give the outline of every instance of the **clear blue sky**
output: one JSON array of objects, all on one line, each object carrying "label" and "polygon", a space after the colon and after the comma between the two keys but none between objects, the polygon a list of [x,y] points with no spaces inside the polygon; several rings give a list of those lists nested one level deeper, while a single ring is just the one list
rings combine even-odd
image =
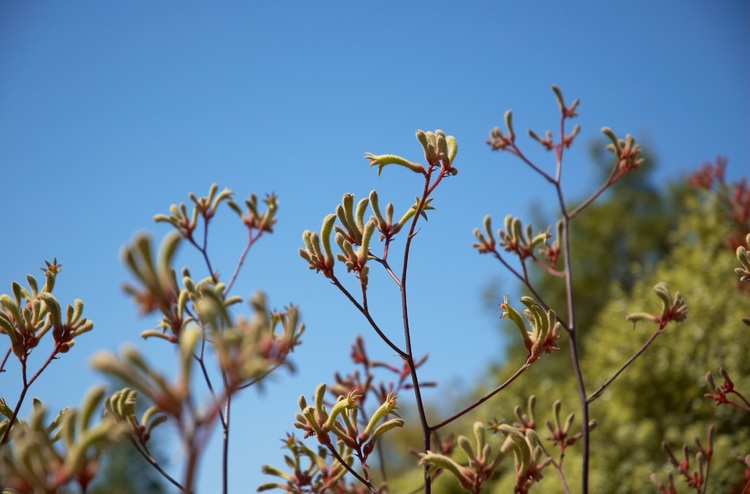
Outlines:
[{"label": "clear blue sky", "polygon": [[[167,232],[150,219],[193,192],[203,195],[213,181],[236,192],[237,198],[274,191],[281,198],[277,231],[255,247],[236,287],[237,295],[265,289],[273,305],[299,304],[307,327],[303,346],[293,355],[300,372],[291,377],[282,372],[262,395],[250,390],[235,403],[230,490],[241,493],[263,481],[261,463],[282,464],[279,439],[291,428],[297,395],[310,395],[319,382],[330,382],[334,370],[349,370],[348,348],[357,333],[367,334],[370,349],[384,358],[393,358],[343,298],[296,255],[304,229],[316,229],[347,191],[361,197],[375,188],[400,211],[409,205],[420,186],[417,175],[387,169],[379,179],[362,157],[365,152],[400,154],[415,161],[423,158],[413,131],[442,129],[459,139],[458,176],[439,187],[436,209],[415,242],[411,285],[415,348],[431,353],[421,375],[441,381],[443,395],[472,386],[486,364],[504,355],[495,317],[477,299],[484,285],[498,278],[507,292],[516,286],[496,262],[472,252],[472,230],[488,212],[499,222],[506,214],[526,215],[534,199],[546,205],[550,190],[510,156],[492,154],[483,141],[508,108],[514,109],[517,131],[532,127],[540,133],[557,124],[557,110],[549,85],[559,85],[568,99],[581,98],[578,147],[567,155],[566,186],[575,195],[595,186],[586,146],[603,125],[647,143],[659,159],[658,180],[678,177],[719,154],[729,155],[732,176],[747,175],[750,150],[750,5],[744,1],[706,2],[681,0],[628,2],[217,2],[1,2],[0,16],[0,293],[56,256],[65,263],[55,292],[64,304],[81,297],[96,327],[38,381],[30,395],[44,397],[54,409],[79,403],[85,390],[104,379],[88,370],[88,358],[99,348],[117,349],[131,341],[169,371],[174,367],[171,349],[163,343],[138,341],[138,334],[153,322],[139,319],[119,286],[129,278],[119,259],[120,248],[138,231]],[[218,225],[210,248],[221,272],[229,274],[244,244],[244,231],[230,219]],[[213,492],[218,484],[218,449],[213,445],[200,474],[200,492]],[[392,293],[382,293],[381,317],[393,335],[400,335]],[[2,376],[0,393],[12,402],[18,393],[14,370]],[[458,368],[452,356],[457,352],[471,357]]]}]

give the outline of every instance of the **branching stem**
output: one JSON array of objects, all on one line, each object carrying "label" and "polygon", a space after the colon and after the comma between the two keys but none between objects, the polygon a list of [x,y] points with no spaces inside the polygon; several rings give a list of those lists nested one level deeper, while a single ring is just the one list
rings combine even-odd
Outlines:
[{"label": "branching stem", "polygon": [[360,482],[367,487],[370,492],[374,494],[378,494],[378,492],[372,484],[353,469],[338,453],[333,445],[329,443],[327,446],[329,450],[339,463]]},{"label": "branching stem", "polygon": [[8,422],[8,426],[5,430],[3,435],[0,439],[0,446],[5,445],[9,438],[10,432],[15,422],[28,390],[35,381],[50,364],[55,359],[61,348],[60,344],[56,343],[52,351],[43,364],[31,378],[27,380],[27,366],[28,350],[20,360],[23,386],[15,407],[11,416]]}]

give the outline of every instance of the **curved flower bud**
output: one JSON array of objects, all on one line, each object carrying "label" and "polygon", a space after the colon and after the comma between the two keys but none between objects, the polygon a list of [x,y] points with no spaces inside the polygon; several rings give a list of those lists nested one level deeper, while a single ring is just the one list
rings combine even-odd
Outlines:
[{"label": "curved flower bud", "polygon": [[423,166],[419,164],[411,162],[399,156],[389,154],[379,155],[375,155],[371,153],[366,153],[364,157],[370,161],[370,166],[378,166],[378,175],[379,177],[384,167],[390,165],[396,165],[405,167],[416,173],[423,174],[427,174]]}]

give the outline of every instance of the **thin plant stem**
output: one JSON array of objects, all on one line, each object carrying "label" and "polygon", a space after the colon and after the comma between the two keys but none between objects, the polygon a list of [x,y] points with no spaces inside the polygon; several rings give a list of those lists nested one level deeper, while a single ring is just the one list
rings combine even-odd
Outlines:
[{"label": "thin plant stem", "polygon": [[495,256],[501,263],[501,264],[524,284],[529,290],[540,305],[546,310],[550,309],[542,297],[531,283],[529,279],[520,273],[507,262],[497,250],[493,247],[492,251]]},{"label": "thin plant stem", "polygon": [[572,219],[590,204],[594,201],[605,191],[614,183],[614,179],[616,175],[618,169],[616,160],[615,163],[606,182],[600,186],[600,188],[587,198],[584,202],[580,204],[570,212],[568,216]]},{"label": "thin plant stem", "polygon": [[192,492],[193,483],[197,467],[199,452],[194,442],[195,438],[191,436],[186,438],[186,444],[188,452],[188,457],[185,469],[183,481],[185,492]]},{"label": "thin plant stem", "polygon": [[706,456],[706,468],[705,475],[703,481],[703,483],[702,494],[704,494],[707,492],[707,488],[709,483],[710,472],[711,458],[709,455],[707,458]]},{"label": "thin plant stem", "polygon": [[656,338],[658,336],[662,333],[664,328],[660,326],[639,349],[608,379],[594,392],[586,399],[587,403],[590,403],[597,399],[604,391],[627,367],[647,349]]},{"label": "thin plant stem", "polygon": [[571,360],[577,386],[582,415],[582,467],[581,471],[582,485],[582,494],[588,494],[588,479],[590,447],[589,408],[580,363],[577,346],[575,322],[574,299],[570,253],[569,225],[570,219],[567,214],[561,189],[558,183],[558,194],[563,215],[562,226],[564,249],[565,280],[568,318],[568,324],[564,327],[569,336],[569,345]]},{"label": "thin plant stem", "polygon": [[6,352],[1,362],[0,363],[0,372],[3,372],[5,368],[5,365],[11,353],[11,347],[9,347]]},{"label": "thin plant stem", "polygon": [[212,267],[209,257],[207,253],[208,233],[209,219],[205,213],[201,213],[204,220],[203,237],[203,242],[202,246],[196,242],[191,231],[187,235],[183,235],[188,241],[192,245],[200,252],[206,264],[209,274],[214,282],[218,281],[217,277]]},{"label": "thin plant stem", "polygon": [[228,494],[228,473],[229,439],[230,420],[231,398],[232,397],[231,393],[227,393],[225,401],[224,413],[225,421],[222,421],[223,431],[222,463],[222,494]]},{"label": "thin plant stem", "polygon": [[546,449],[540,441],[539,445],[546,456],[550,458],[551,462],[554,467],[561,482],[563,489],[566,494],[570,494],[570,489],[567,483],[562,467],[565,455],[564,452],[561,451],[559,460],[557,462]]},{"label": "thin plant stem", "polygon": [[284,364],[284,362],[278,362],[268,369],[264,371],[261,375],[255,378],[250,381],[236,387],[238,390],[245,389],[250,387],[256,384]]},{"label": "thin plant stem", "polygon": [[370,314],[351,294],[341,283],[335,276],[331,278],[332,282],[355,306],[365,317],[381,339],[402,358],[406,358],[406,353],[392,342],[383,332],[379,327]]},{"label": "thin plant stem", "polygon": [[381,264],[389,275],[400,288],[401,283],[396,275],[390,267],[386,259],[386,257],[384,254],[383,258],[374,257],[371,259]]},{"label": "thin plant stem", "polygon": [[507,387],[529,368],[531,364],[527,362],[522,365],[513,375],[500,385],[467,407],[448,418],[430,427],[431,431],[436,431],[448,424],[456,420],[475,408],[482,404]]},{"label": "thin plant stem", "polygon": [[729,404],[737,408],[742,410],[749,411],[750,413],[750,406],[744,405],[740,403],[736,402],[732,400],[726,399],[725,403]]},{"label": "thin plant stem", "polygon": [[[442,169],[434,183],[430,188],[430,176],[434,167],[430,166],[425,178],[424,190],[411,223],[406,239],[404,249],[401,282],[400,287],[406,358],[413,385],[414,394],[423,435],[423,451],[429,451],[431,447],[431,429],[427,421],[415,364],[414,364],[408,313],[407,278],[410,247],[415,234],[417,222],[430,193],[440,181],[443,175]],[[425,464],[423,473],[425,494],[431,494],[431,483],[429,466]]]},{"label": "thin plant stem", "polygon": [[261,236],[263,232],[259,231],[257,236],[253,237],[252,230],[249,226],[248,229],[248,241],[242,253],[241,254],[234,271],[230,280],[226,286],[224,292],[225,295],[229,293],[238,276],[240,271],[249,252],[252,246]]},{"label": "thin plant stem", "polygon": [[144,459],[148,463],[154,468],[169,482],[176,487],[182,492],[187,492],[185,488],[176,480],[172,477],[162,468],[151,454],[146,444],[141,441],[137,443],[132,437],[130,440],[136,450]]},{"label": "thin plant stem", "polygon": [[568,319],[565,329],[569,336],[569,347],[572,366],[578,391],[582,415],[582,439],[581,490],[582,494],[588,494],[590,443],[589,410],[583,377],[580,365],[580,359],[578,353],[575,322],[575,311],[572,268],[570,248],[570,225],[571,217],[567,209],[561,185],[563,159],[565,144],[565,124],[566,114],[563,108],[559,126],[560,142],[555,146],[556,174],[553,182],[556,190],[562,217],[562,236],[566,299]]},{"label": "thin plant stem", "polygon": [[735,402],[731,401],[729,402],[731,403],[735,406],[739,408],[743,409],[747,411],[750,411],[750,402],[739,392],[735,390],[734,389],[731,393],[736,395],[744,404],[744,406]]},{"label": "thin plant stem", "polygon": [[364,485],[374,494],[379,494],[376,488],[367,480],[356,472],[338,453],[333,445],[328,444],[328,449],[340,464],[360,482]]},{"label": "thin plant stem", "polygon": [[[206,369],[204,361],[202,355],[199,357],[194,355],[194,357],[198,362],[202,372],[205,381],[211,395],[217,405],[218,403],[218,399],[216,395],[211,381]],[[223,428],[227,428],[227,422],[224,415],[220,409],[219,413],[220,421]],[[203,340],[205,343],[205,338]]]},{"label": "thin plant stem", "polygon": [[59,344],[55,344],[55,346],[50,354],[43,364],[30,379],[27,380],[27,373],[26,360],[28,356],[27,352],[21,360],[22,381],[23,386],[17,402],[12,414],[8,422],[8,426],[5,430],[3,435],[0,439],[0,447],[7,443],[11,429],[12,429],[29,388],[50,364],[55,358],[61,347]]},{"label": "thin plant stem", "polygon": [[536,165],[524,155],[520,149],[514,144],[511,145],[513,146],[508,148],[508,151],[515,155],[536,172],[546,180],[551,183],[555,185],[555,179]]}]

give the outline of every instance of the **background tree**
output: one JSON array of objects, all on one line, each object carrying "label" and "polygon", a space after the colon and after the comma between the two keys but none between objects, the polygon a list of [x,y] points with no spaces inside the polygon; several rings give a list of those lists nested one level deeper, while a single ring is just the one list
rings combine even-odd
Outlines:
[{"label": "background tree", "polygon": [[[725,366],[737,381],[746,382],[750,369],[742,342],[748,329],[740,322],[750,306],[747,291],[733,288],[734,253],[727,244],[742,227],[743,182],[732,186],[720,181],[716,190],[691,190],[682,181],[657,192],[642,178],[625,187],[611,189],[609,199],[593,205],[574,224],[572,249],[586,254],[577,259],[575,286],[581,295],[579,301],[585,353],[583,368],[590,394],[643,344],[653,329],[643,323],[632,326],[625,321],[625,315],[657,304],[651,288],[658,280],[683,293],[690,311],[687,320],[679,326],[668,328],[645,353],[638,358],[592,406],[592,416],[600,421],[592,436],[592,466],[591,487],[594,492],[642,492],[654,489],[648,475],[666,462],[660,445],[663,440],[680,444],[691,441],[694,436],[704,438],[711,423],[716,424],[710,488],[721,493],[744,484],[743,470],[734,459],[750,441],[750,427],[742,414],[730,409],[716,409],[705,396],[704,372]],[[544,421],[550,417],[553,400],[563,399],[563,417],[576,406],[571,377],[555,369],[566,364],[562,353],[530,369],[525,381],[507,390],[492,411],[499,417],[513,417],[513,408],[526,402],[531,393],[537,396],[537,428],[544,437]],[[542,487],[547,492],[562,491],[552,471],[548,471]],[[555,283],[542,284],[549,301],[563,300]],[[510,492],[512,478],[503,475],[493,492]],[[581,451],[574,447],[567,449],[565,463],[575,465]],[[518,363],[511,361],[492,370],[493,375],[503,376]],[[573,491],[577,490],[575,475],[568,476]]]}]

